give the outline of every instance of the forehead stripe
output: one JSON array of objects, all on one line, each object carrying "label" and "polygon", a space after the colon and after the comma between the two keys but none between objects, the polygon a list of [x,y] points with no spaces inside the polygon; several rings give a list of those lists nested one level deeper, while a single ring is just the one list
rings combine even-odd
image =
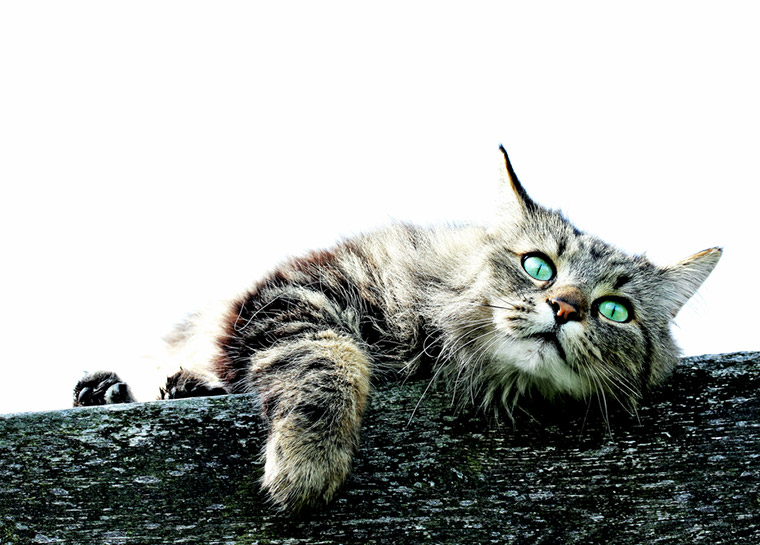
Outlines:
[{"label": "forehead stripe", "polygon": [[565,251],[566,250],[567,242],[565,238],[564,237],[558,240],[557,254],[557,257],[561,257]]},{"label": "forehead stripe", "polygon": [[621,274],[616,280],[613,285],[613,289],[617,290],[627,283],[631,280],[630,276],[626,274]]}]

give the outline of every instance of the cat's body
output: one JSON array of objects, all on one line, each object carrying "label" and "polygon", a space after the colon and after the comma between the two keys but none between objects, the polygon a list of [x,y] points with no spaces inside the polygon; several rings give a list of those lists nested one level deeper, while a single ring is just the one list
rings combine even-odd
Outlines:
[{"label": "cat's body", "polygon": [[[264,485],[278,506],[295,509],[329,502],[346,478],[358,443],[361,418],[372,385],[384,377],[426,373],[453,387],[461,404],[512,407],[523,392],[534,389],[548,398],[561,394],[583,399],[596,394],[610,396],[633,406],[643,391],[664,379],[677,361],[678,351],[669,332],[672,319],[712,270],[721,255],[718,249],[704,251],[672,267],[657,267],[641,256],[629,256],[574,228],[561,214],[538,206],[524,192],[504,152],[503,184],[505,196],[502,219],[493,228],[469,227],[421,228],[400,224],[346,241],[333,248],[288,261],[248,290],[213,309],[193,316],[168,338],[168,351],[176,369],[162,378],[160,397],[170,398],[227,393],[255,392],[269,430],[265,451]],[[75,405],[133,401],[135,395],[111,373],[86,376],[75,389]]]}]

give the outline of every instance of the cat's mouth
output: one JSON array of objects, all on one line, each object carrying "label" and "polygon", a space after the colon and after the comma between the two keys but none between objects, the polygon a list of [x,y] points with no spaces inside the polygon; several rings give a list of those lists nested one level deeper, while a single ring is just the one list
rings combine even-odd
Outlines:
[{"label": "cat's mouth", "polygon": [[550,331],[551,332],[546,332],[534,334],[529,337],[539,340],[554,347],[563,361],[567,362],[566,354],[556,334]]}]

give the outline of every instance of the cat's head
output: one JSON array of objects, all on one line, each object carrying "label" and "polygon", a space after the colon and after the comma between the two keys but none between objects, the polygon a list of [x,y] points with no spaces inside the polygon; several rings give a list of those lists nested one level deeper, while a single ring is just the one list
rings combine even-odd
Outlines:
[{"label": "cat's head", "polygon": [[501,148],[503,156],[502,181],[505,197],[502,219],[489,232],[488,293],[484,304],[489,310],[496,336],[489,349],[492,353],[488,380],[503,384],[489,395],[506,395],[534,387],[549,397],[561,392],[581,399],[598,392],[613,396],[625,404],[633,404],[643,391],[663,380],[676,364],[679,352],[670,332],[672,320],[711,272],[722,254],[719,248],[705,250],[671,266],[656,266],[643,256],[628,255],[597,238],[579,231],[558,212],[542,207],[531,200],[515,175],[505,150]]}]

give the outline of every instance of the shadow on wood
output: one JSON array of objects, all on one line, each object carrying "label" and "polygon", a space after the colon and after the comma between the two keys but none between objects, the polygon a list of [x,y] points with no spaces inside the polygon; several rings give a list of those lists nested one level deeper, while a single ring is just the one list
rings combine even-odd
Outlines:
[{"label": "shadow on wood", "polygon": [[410,423],[409,419],[426,384],[391,385],[375,393],[365,421],[362,443],[352,476],[337,501],[326,510],[294,519],[272,512],[259,489],[263,433],[250,396],[232,396],[0,416],[0,543],[132,544],[171,543],[236,544],[295,543],[651,543],[760,544],[760,353],[686,358],[669,382],[647,400],[636,416],[612,410],[608,430],[597,403],[530,409],[531,415],[519,414],[514,425],[474,414],[453,414],[447,392],[427,393]]}]

